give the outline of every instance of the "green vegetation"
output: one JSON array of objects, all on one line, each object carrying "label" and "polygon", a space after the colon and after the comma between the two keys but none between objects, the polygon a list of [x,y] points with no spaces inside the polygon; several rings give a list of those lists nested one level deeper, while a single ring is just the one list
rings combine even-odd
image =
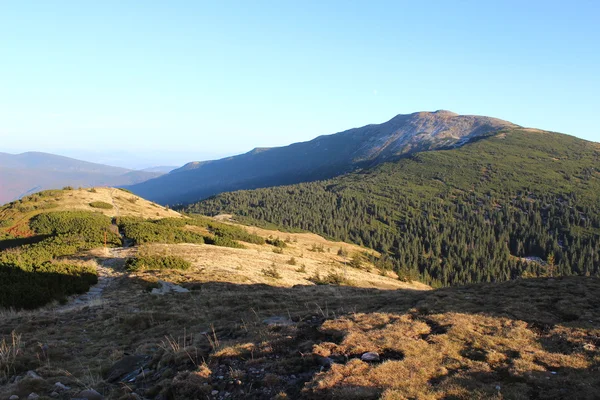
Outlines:
[{"label": "green vegetation", "polygon": [[128,259],[126,263],[126,268],[130,271],[153,270],[175,269],[180,270],[187,270],[192,267],[190,262],[178,256],[148,255],[143,255],[137,257]]},{"label": "green vegetation", "polygon": [[35,308],[54,300],[63,300],[66,296],[87,291],[89,286],[97,282],[96,270],[92,267],[65,263],[60,261],[61,257],[72,255],[79,251],[103,245],[105,233],[110,245],[120,245],[120,237],[110,231],[111,219],[101,214],[86,212],[65,212],[40,213],[31,219],[29,225],[36,235],[30,238],[13,238],[7,237],[0,241],[0,248],[9,248],[0,253],[0,307]]},{"label": "green vegetation", "polygon": [[180,227],[176,226],[174,221],[159,222],[162,220],[148,221],[140,218],[130,217],[125,217],[120,219],[119,226],[126,237],[134,241],[136,245],[147,243],[204,243],[204,236],[200,234],[191,231],[185,230]]},{"label": "green vegetation", "polygon": [[105,232],[107,233],[108,242],[112,245],[118,246],[122,244],[119,236],[110,230],[112,223],[111,218],[99,213],[95,213],[80,211],[61,211],[38,214],[31,219],[29,223],[30,228],[38,235],[52,235],[59,236],[64,235],[76,237],[83,242],[86,242],[89,248],[99,245],[103,245]]},{"label": "green vegetation", "polygon": [[600,149],[597,145],[565,135],[514,129],[455,149],[420,153],[359,172],[325,181],[222,194],[188,207],[186,211],[208,214],[234,213],[258,224],[276,224],[284,227],[311,231],[330,237],[374,248],[384,255],[403,279],[419,279],[434,286],[510,280],[524,275],[543,276],[547,274],[546,268],[525,258],[538,257],[545,261],[552,252],[554,259],[553,272],[559,275],[600,275]]},{"label": "green vegetation", "polygon": [[89,205],[94,208],[105,209],[112,209],[113,207],[113,205],[102,201],[96,201],[89,203]]},{"label": "green vegetation", "polygon": [[321,276],[318,271],[312,276],[307,279],[317,285],[340,285],[353,286],[353,282],[340,273],[338,272],[330,271],[327,275]]},{"label": "green vegetation", "polygon": [[0,264],[0,307],[6,307],[32,309],[43,305],[54,300],[63,301],[67,295],[86,292],[90,286],[97,283],[97,275],[95,269],[88,266],[83,266],[60,263],[41,263],[29,271],[17,265],[5,264]]},{"label": "green vegetation", "polygon": [[[188,219],[176,218],[167,218],[155,220],[146,220],[134,217],[124,217],[119,222],[119,226],[123,231],[125,236],[133,240],[135,244],[152,243],[195,243],[199,244],[204,243],[219,246],[237,248],[244,248],[244,246],[236,241],[243,241],[248,243],[261,244],[266,243],[262,237],[249,233],[242,228],[213,221],[207,218],[192,218]],[[186,228],[187,226],[204,228],[211,234],[201,234]]]}]

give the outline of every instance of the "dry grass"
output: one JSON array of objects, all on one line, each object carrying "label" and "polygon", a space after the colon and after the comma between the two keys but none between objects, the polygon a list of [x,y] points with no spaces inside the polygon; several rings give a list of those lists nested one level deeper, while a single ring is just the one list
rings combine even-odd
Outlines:
[{"label": "dry grass", "polygon": [[[6,313],[0,331],[8,341],[13,328],[22,338],[16,374],[35,368],[48,384],[57,380],[78,387],[92,386],[111,398],[119,398],[132,389],[150,399],[160,394],[175,399],[229,392],[232,398],[270,398],[283,393],[290,398],[479,399],[561,398],[576,393],[581,398],[594,398],[600,386],[597,376],[600,363],[600,314],[595,306],[600,299],[600,280],[589,278],[540,279],[430,291],[404,290],[385,290],[338,286],[313,286],[279,287],[271,285],[192,281],[185,283],[192,293],[158,297],[145,293],[146,276],[131,275],[110,288],[102,304],[57,314],[50,308],[33,313]],[[146,381],[128,384],[130,389],[103,379],[103,372],[126,353],[150,356]],[[276,315],[292,319],[293,325],[273,327],[264,324],[262,319]],[[366,351],[378,352],[382,362],[366,363],[359,358]],[[14,383],[0,390],[0,398],[21,391]],[[47,345],[47,359],[40,359],[40,344]],[[323,363],[327,356],[334,364]]]}]

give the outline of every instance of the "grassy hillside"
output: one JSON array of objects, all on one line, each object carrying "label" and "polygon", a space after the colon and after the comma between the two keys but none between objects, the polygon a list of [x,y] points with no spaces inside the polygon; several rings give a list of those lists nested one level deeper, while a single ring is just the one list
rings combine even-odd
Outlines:
[{"label": "grassy hillside", "polygon": [[[416,282],[405,282],[388,268],[394,263],[372,250],[305,232],[284,232],[232,223],[225,214],[218,218],[152,215],[156,207],[121,191],[111,192],[133,208],[116,210],[100,191],[81,198],[78,210],[70,209],[61,201],[74,201],[75,192],[68,190],[20,203],[26,209],[2,209],[19,221],[26,221],[28,234],[13,221],[5,226],[22,236],[0,239],[0,300],[31,300],[24,308],[31,308],[46,294],[66,304],[51,303],[33,310],[0,310],[0,400],[14,395],[68,398],[86,398],[86,390],[94,389],[107,399],[381,399],[555,399],[567,397],[593,399],[600,389],[597,373],[600,356],[600,315],[596,306],[600,293],[600,279],[589,277],[522,279],[504,283],[472,285],[434,290]],[[115,222],[131,247],[102,249],[105,230],[112,246],[119,246]],[[91,284],[102,278],[104,282],[81,296],[65,296],[86,292]],[[167,288],[178,289],[165,294],[152,294]]]},{"label": "grassy hillside", "polygon": [[[390,259],[388,265],[403,276],[416,277],[435,285],[508,280],[521,276],[566,275],[598,275],[600,271],[600,151],[599,145],[566,135],[527,129],[510,129],[456,149],[418,153],[410,157],[326,181],[222,194],[190,206],[185,210],[207,214],[233,213],[245,220],[307,230],[374,248]],[[530,262],[534,256],[544,262]]]},{"label": "grassy hillside", "polygon": [[4,234],[19,236],[25,236],[31,233],[28,228],[28,223],[31,218],[41,213],[51,211],[78,211],[99,212],[109,217],[126,216],[149,218],[181,217],[179,213],[150,202],[127,191],[113,188],[104,188],[74,189],[70,188],[66,190],[53,190],[43,191],[20,199],[0,207],[0,237]]},{"label": "grassy hillside", "polygon": [[[365,269],[375,269],[371,263],[378,258],[374,252],[351,245],[336,245],[319,239],[316,235],[309,235],[308,245],[303,235],[300,241],[310,254],[328,253],[322,257],[311,257],[298,247],[299,237],[287,235],[285,240],[278,237],[280,233],[261,230],[261,234],[236,225],[203,217],[189,218],[146,201],[122,190],[106,189],[47,191],[8,205],[0,209],[1,222],[0,249],[0,307],[33,308],[41,306],[53,300],[66,301],[66,296],[87,291],[90,285],[97,283],[96,270],[83,260],[72,262],[81,252],[106,245],[110,248],[131,245],[135,251],[127,264],[130,271],[142,271],[158,269],[173,270],[189,270],[193,261],[200,259],[226,265],[228,280],[270,283],[278,285],[305,284],[339,284],[397,288],[408,286],[397,280],[394,274],[379,270],[368,273]],[[212,279],[218,279],[219,274],[214,270]],[[173,244],[187,244],[187,246],[168,247]],[[249,278],[248,274],[263,278]],[[142,251],[136,256],[139,245]],[[193,278],[194,269],[189,272]]]}]

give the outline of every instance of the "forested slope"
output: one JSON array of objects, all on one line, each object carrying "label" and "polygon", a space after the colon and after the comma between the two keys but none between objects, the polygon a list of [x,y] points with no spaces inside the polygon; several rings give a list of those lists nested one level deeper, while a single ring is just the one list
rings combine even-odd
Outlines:
[{"label": "forested slope", "polygon": [[[303,229],[374,248],[387,255],[379,262],[406,276],[417,277],[436,286],[486,281],[503,281],[526,275],[571,274],[600,275],[600,145],[566,135],[528,129],[509,129],[452,150],[423,152],[367,170],[324,181],[247,191],[225,193],[189,206],[187,211],[209,214],[234,213],[241,217],[292,228]],[[528,261],[525,257],[538,257],[550,264]]]}]

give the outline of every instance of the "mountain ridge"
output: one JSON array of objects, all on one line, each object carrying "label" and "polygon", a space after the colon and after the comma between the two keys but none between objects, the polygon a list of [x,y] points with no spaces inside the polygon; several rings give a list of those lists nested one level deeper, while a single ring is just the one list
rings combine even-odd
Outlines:
[{"label": "mountain ridge", "polygon": [[137,183],[159,176],[163,173],[143,171],[139,171],[80,160],[50,153],[32,151],[18,154],[0,153],[0,205],[37,191],[48,189],[57,189],[67,186],[81,186],[85,187],[100,186],[116,186]]},{"label": "mountain ridge", "polygon": [[222,159],[189,163],[167,175],[128,187],[132,191],[142,196],[161,203],[184,203],[198,200],[225,191],[248,189],[326,179],[370,165],[375,165],[394,157],[399,157],[419,151],[461,145],[479,136],[505,128],[518,126],[510,122],[483,116],[461,115],[443,110],[432,112],[420,112],[409,114],[400,114],[381,124],[372,124],[328,135],[321,135],[309,141],[294,143],[287,146],[271,148],[256,148],[246,153]]}]

